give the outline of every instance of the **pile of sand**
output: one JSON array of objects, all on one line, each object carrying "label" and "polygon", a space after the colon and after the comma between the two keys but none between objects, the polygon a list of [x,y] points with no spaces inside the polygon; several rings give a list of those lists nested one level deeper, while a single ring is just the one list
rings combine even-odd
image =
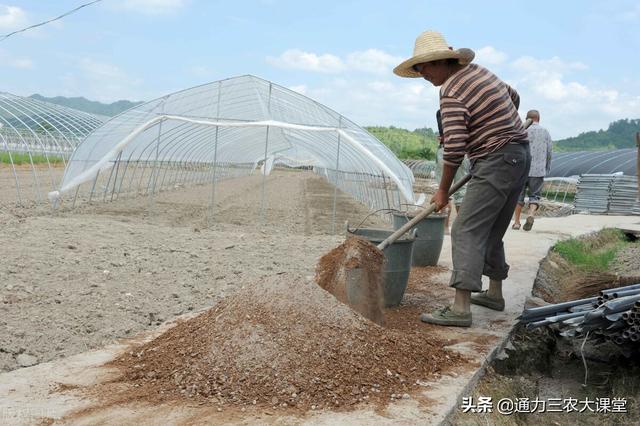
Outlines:
[{"label": "pile of sand", "polygon": [[304,410],[317,407],[345,408],[360,403],[387,403],[392,394],[410,394],[418,388],[417,382],[458,361],[458,357],[443,348],[441,342],[428,338],[415,339],[417,334],[383,328],[357,314],[311,281],[285,274],[247,287],[220,302],[199,316],[180,323],[155,339],[132,350],[111,363],[120,369],[122,375],[119,380],[126,390],[116,397],[122,401],[136,399],[156,401],[188,399],[224,405],[250,405],[288,407]]}]

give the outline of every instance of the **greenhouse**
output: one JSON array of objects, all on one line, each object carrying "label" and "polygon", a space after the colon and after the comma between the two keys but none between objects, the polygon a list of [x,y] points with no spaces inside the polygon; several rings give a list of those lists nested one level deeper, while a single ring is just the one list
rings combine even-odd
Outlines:
[{"label": "greenhouse", "polygon": [[19,205],[28,202],[39,202],[45,200],[47,192],[57,187],[67,160],[77,145],[91,132],[103,123],[104,117],[98,116],[30,98],[18,96],[2,92],[0,98],[0,190],[8,193],[1,200],[14,200]]},{"label": "greenhouse", "polygon": [[585,174],[606,174],[621,173],[628,176],[636,176],[637,149],[616,149],[618,150],[600,151],[590,151],[554,153],[549,177],[564,177],[579,176]]},{"label": "greenhouse", "polygon": [[80,199],[112,201],[122,195],[152,195],[160,191],[179,188],[185,185],[208,184],[215,186],[220,180],[260,173],[267,176],[274,166],[301,168],[311,170],[372,209],[398,208],[400,204],[413,202],[413,174],[390,150],[368,132],[340,114],[301,94],[254,76],[247,75],[214,82],[173,93],[137,106],[111,119],[88,136],[77,148],[68,162],[59,190],[50,193],[50,198],[56,205],[67,200],[74,204]]},{"label": "greenhouse", "polygon": [[435,177],[436,164],[434,160],[417,160],[404,160],[404,162],[409,168],[413,173],[415,178],[431,178]]}]

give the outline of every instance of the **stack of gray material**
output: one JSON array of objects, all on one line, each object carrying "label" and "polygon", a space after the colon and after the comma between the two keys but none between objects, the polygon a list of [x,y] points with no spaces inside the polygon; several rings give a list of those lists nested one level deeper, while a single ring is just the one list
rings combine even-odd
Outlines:
[{"label": "stack of gray material", "polygon": [[606,174],[586,174],[581,176],[577,188],[574,207],[574,211],[601,214],[636,215],[640,215],[640,203],[638,200],[638,182],[637,177],[633,176]]},{"label": "stack of gray material", "polygon": [[609,205],[609,211],[613,214],[639,214],[633,212],[638,210],[638,184],[637,177],[633,176],[623,176],[616,176],[611,185],[611,195]]},{"label": "stack of gray material", "polygon": [[581,338],[588,334],[591,338],[611,341],[620,346],[640,346],[640,283],[628,286],[600,291],[599,296],[524,310],[520,318],[521,323],[527,324],[527,329],[533,329],[544,326],[550,326],[557,327],[563,336]]},{"label": "stack of gray material", "polygon": [[575,210],[579,212],[599,213],[602,214],[607,213],[609,209],[609,195],[612,183],[615,177],[614,175],[590,174],[585,174],[580,177],[577,188],[575,200]]}]

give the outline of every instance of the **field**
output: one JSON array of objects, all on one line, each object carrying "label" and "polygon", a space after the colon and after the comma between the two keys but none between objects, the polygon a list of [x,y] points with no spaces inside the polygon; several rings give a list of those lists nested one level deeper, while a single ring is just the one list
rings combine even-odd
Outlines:
[{"label": "field", "polygon": [[[331,234],[332,224],[333,187],[311,173],[279,171],[267,178],[265,211],[261,214],[261,177],[255,176],[228,180],[218,185],[213,220],[209,216],[210,186],[198,186],[156,195],[153,206],[148,198],[122,199],[116,202],[85,205],[75,210],[52,213],[47,205],[23,208],[13,207],[15,192],[6,181],[12,175],[4,173],[0,194],[0,221],[3,230],[0,243],[6,249],[0,263],[0,326],[8,332],[0,334],[0,370],[17,369],[19,355],[29,355],[42,362],[81,352],[156,326],[162,322],[184,313],[201,309],[250,282],[289,273],[311,276],[319,256],[342,241],[342,236]],[[355,225],[367,214],[366,208],[339,193],[336,220],[338,233],[343,233],[345,220]],[[364,224],[368,226],[382,225],[378,218],[372,217]],[[25,170],[24,179],[31,175],[31,170]]]}]

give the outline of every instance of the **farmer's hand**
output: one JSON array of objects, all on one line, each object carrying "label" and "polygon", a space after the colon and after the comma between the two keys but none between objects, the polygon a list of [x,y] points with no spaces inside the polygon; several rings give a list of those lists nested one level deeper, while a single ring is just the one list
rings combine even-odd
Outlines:
[{"label": "farmer's hand", "polygon": [[448,205],[449,201],[449,197],[447,192],[440,189],[438,189],[436,193],[432,196],[431,201],[432,203],[436,205],[436,211],[440,211],[440,210]]}]

